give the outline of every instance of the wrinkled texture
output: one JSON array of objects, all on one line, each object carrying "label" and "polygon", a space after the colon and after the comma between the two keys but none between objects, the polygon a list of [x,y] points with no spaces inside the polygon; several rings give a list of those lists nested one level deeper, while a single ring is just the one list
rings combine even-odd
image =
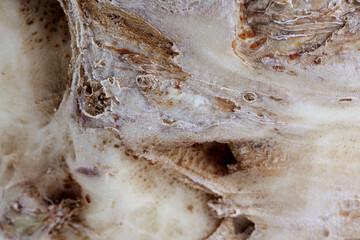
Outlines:
[{"label": "wrinkled texture", "polygon": [[[75,215],[81,217],[79,232],[93,239],[105,236],[109,239],[123,238],[128,239],[320,239],[356,238],[360,235],[359,204],[360,189],[357,185],[360,153],[358,149],[360,115],[358,110],[359,96],[359,10],[357,1],[336,1],[258,0],[254,1],[206,0],[191,1],[93,0],[60,0],[69,24],[72,54],[69,69],[70,87],[66,90],[58,111],[47,126],[56,126],[65,137],[54,142],[67,148],[64,171],[71,173],[77,184],[82,187],[81,208]],[[171,186],[176,182],[176,190]]]}]

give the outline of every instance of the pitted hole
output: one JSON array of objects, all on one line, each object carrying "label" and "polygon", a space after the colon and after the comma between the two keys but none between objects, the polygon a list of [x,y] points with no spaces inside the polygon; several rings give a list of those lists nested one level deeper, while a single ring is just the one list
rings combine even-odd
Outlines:
[{"label": "pitted hole", "polygon": [[244,240],[248,239],[252,233],[255,229],[255,223],[247,218],[246,216],[238,216],[240,217],[233,218],[233,222],[234,232],[236,235],[240,235],[243,237],[240,239]]},{"label": "pitted hole", "polygon": [[251,103],[255,102],[257,100],[257,96],[256,93],[252,92],[247,92],[243,94],[243,97],[244,101]]},{"label": "pitted hole", "polygon": [[228,166],[229,165],[236,164],[237,162],[228,144],[224,143],[215,142],[211,142],[209,143],[205,143],[201,146],[203,153],[204,151],[205,159],[207,160],[208,164],[214,166],[217,175],[225,175],[229,173]]},{"label": "pitted hole", "polygon": [[136,77],[136,81],[137,85],[145,91],[148,90],[155,89],[157,84],[156,82],[156,78],[152,75],[139,75]]},{"label": "pitted hole", "polygon": [[237,160],[233,154],[231,147],[232,143],[222,143],[214,141],[212,142],[195,143],[187,146],[171,147],[167,147],[157,150],[154,154],[165,157],[167,159],[173,162],[178,166],[184,169],[203,175],[210,175],[215,177],[220,176],[225,176],[231,174],[229,167],[237,164]]}]

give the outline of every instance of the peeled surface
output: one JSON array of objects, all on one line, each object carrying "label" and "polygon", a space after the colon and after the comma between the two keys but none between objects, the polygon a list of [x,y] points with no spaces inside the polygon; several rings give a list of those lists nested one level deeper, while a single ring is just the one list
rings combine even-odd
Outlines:
[{"label": "peeled surface", "polygon": [[360,190],[358,185],[359,125],[358,103],[359,99],[359,5],[358,1],[214,0],[151,1],[133,0],[61,0],[57,2],[3,0],[0,4],[0,29],[4,36],[0,41],[2,101],[0,122],[1,172],[0,227],[3,238],[20,239],[190,239],[357,239],[360,235]]}]

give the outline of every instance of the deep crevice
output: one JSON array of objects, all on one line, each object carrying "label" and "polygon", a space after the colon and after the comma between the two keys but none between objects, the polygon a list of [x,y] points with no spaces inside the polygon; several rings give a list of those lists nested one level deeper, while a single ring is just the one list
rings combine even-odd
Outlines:
[{"label": "deep crevice", "polygon": [[194,144],[193,147],[198,148],[200,152],[201,151],[202,151],[206,160],[208,164],[213,166],[213,167],[218,170],[216,171],[216,175],[222,175],[229,174],[228,165],[236,164],[238,162],[237,161],[232,152],[229,146],[230,145],[226,143],[212,142],[205,142],[207,143],[198,144]]},{"label": "deep crevice", "polygon": [[255,229],[255,223],[249,219],[245,216],[238,216],[240,217],[233,218],[233,222],[234,232],[236,235],[242,235],[242,240],[245,240],[249,238],[252,233]]}]

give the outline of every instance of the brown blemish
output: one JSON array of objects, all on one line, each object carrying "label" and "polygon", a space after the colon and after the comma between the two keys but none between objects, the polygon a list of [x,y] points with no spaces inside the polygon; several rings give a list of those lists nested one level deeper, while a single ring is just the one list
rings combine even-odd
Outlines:
[{"label": "brown blemish", "polygon": [[217,97],[214,98],[218,101],[218,102],[224,111],[226,111],[235,112],[235,108],[236,109],[240,110],[242,108],[238,106],[237,107],[235,103],[225,98]]},{"label": "brown blemish", "polygon": [[296,54],[290,54],[289,56],[290,60],[294,60],[298,58],[300,55],[299,53],[294,53]]},{"label": "brown blemish", "polygon": [[339,214],[340,216],[347,217],[351,214],[351,211],[340,211]]},{"label": "brown blemish", "polygon": [[91,81],[83,66],[80,66],[80,70],[79,74],[81,81],[80,86],[78,86],[77,91],[78,95],[82,97],[84,102],[83,106],[85,111],[91,115],[95,116],[105,112],[111,101],[110,98],[107,98],[102,86],[99,82]]},{"label": "brown blemish", "polygon": [[282,101],[282,99],[274,97],[275,96],[273,96],[268,97],[273,100],[278,102]]},{"label": "brown blemish", "polygon": [[266,42],[267,40],[266,38],[262,38],[256,41],[250,45],[250,49],[254,50],[258,48]]},{"label": "brown blemish", "polygon": [[350,98],[343,98],[338,100],[340,101],[338,102],[350,102],[353,100]]},{"label": "brown blemish", "polygon": [[80,185],[76,182],[71,174],[68,174],[67,178],[66,178],[62,181],[64,181],[64,188],[67,189],[74,190],[73,193],[74,195],[77,194],[81,193],[82,189]]},{"label": "brown blemish", "polygon": [[87,194],[86,193],[85,199],[88,204],[92,203],[91,202],[91,199],[89,195]]},{"label": "brown blemish", "polygon": [[26,22],[27,25],[32,25],[34,23],[34,19],[27,19]]},{"label": "brown blemish", "polygon": [[257,97],[255,93],[249,92],[248,92],[243,95],[243,99],[248,102],[253,102],[255,101]]},{"label": "brown blemish", "polygon": [[324,228],[326,229],[323,229],[323,236],[328,237],[329,237],[330,233],[328,229]]},{"label": "brown blemish", "polygon": [[186,81],[189,75],[183,71],[181,67],[173,63],[167,59],[155,59],[140,53],[136,52],[126,49],[118,49],[112,46],[110,46],[97,42],[97,45],[102,48],[105,48],[114,52],[122,56],[120,59],[121,61],[125,61],[133,65],[142,65],[145,70],[142,74],[151,74],[155,76],[162,75],[166,75],[170,74],[175,75],[176,73],[177,77],[176,78],[178,82]]},{"label": "brown blemish", "polygon": [[194,206],[190,204],[187,206],[187,208],[191,213],[193,213]]},{"label": "brown blemish", "polygon": [[[96,45],[100,48],[111,51],[111,55],[116,58],[121,62],[125,62],[130,67],[121,69],[128,70],[140,69],[136,71],[138,76],[150,76],[156,77],[153,82],[148,81],[149,84],[140,84],[142,92],[146,98],[150,98],[156,94],[157,100],[151,99],[169,107],[175,106],[172,101],[163,101],[156,90],[157,84],[156,81],[157,77],[162,77],[171,78],[177,81],[177,85],[191,77],[188,73],[184,72],[180,66],[173,62],[172,58],[179,54],[174,47],[174,43],[139,16],[128,13],[117,7],[111,4],[106,3],[100,6],[96,1],[90,0],[85,0],[80,5],[82,11],[83,17],[91,17],[93,22],[98,22],[103,31],[117,39],[125,39],[145,51],[139,51],[122,48],[116,48],[117,40],[108,45],[100,40],[95,40]],[[110,100],[103,96],[104,101],[98,104],[99,100],[85,93],[84,89],[85,85],[90,85],[92,88],[98,84],[89,76],[88,80],[83,80],[80,84],[78,94],[81,102],[85,102],[81,105],[90,115],[97,115],[103,112],[110,105]],[[143,80],[142,77],[136,80]],[[155,90],[154,92],[148,92],[151,90]],[[140,83],[146,83],[145,80]],[[116,65],[115,68],[120,68]],[[84,77],[80,76],[81,80]]]},{"label": "brown blemish", "polygon": [[273,68],[273,69],[280,72],[284,72],[285,71],[285,67],[284,66],[276,65],[271,67]]},{"label": "brown blemish", "polygon": [[179,54],[173,47],[174,43],[168,38],[163,35],[138,15],[128,13],[117,7],[106,2],[100,6],[97,1],[91,0],[81,1],[80,7],[85,16],[91,16],[92,19],[105,27],[106,31],[110,32],[122,38],[126,38],[131,41],[141,43],[148,47],[151,52],[155,51],[167,57],[173,57]]},{"label": "brown blemish", "polygon": [[320,65],[322,62],[322,58],[320,57],[316,57],[318,58],[315,58],[314,62],[316,65]]},{"label": "brown blemish", "polygon": [[176,122],[176,120],[172,120],[164,118],[162,121],[164,121],[162,122],[168,125],[170,125]]},{"label": "brown blemish", "polygon": [[232,42],[232,48],[234,53],[239,59],[245,63],[245,59],[242,57],[240,55],[237,51],[236,49],[237,47],[237,41],[235,40],[233,41]]},{"label": "brown blemish", "polygon": [[291,70],[292,71],[287,71],[287,74],[295,76],[298,74],[296,72]]},{"label": "brown blemish", "polygon": [[243,40],[246,40],[248,38],[252,38],[256,36],[254,32],[251,30],[243,30],[243,32],[237,36]]}]

